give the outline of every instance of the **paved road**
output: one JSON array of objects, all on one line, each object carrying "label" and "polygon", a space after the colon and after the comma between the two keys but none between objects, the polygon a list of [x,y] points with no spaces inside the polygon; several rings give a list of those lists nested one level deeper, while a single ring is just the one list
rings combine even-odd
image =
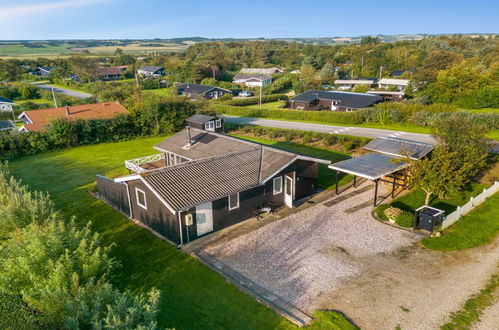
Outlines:
[{"label": "paved road", "polygon": [[225,115],[224,117],[227,122],[238,124],[254,125],[278,128],[320,132],[325,133],[348,135],[371,138],[374,138],[386,136],[397,137],[431,144],[435,144],[435,140],[428,134],[424,134],[407,132],[390,130],[359,127],[333,126],[334,125],[315,124],[276,120],[241,117],[237,117]]},{"label": "paved road", "polygon": [[87,93],[72,90],[54,86],[50,84],[34,84],[37,86],[41,89],[51,91],[52,87],[56,93],[59,93],[74,97],[81,98],[87,98],[92,97],[92,95]]}]

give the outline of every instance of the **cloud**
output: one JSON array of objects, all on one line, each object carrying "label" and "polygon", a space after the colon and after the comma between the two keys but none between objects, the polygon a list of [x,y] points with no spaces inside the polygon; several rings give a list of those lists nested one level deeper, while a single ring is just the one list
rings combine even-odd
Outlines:
[{"label": "cloud", "polygon": [[11,20],[17,19],[21,16],[27,16],[35,14],[39,14],[43,12],[77,7],[112,1],[113,0],[65,0],[61,1],[54,1],[45,3],[41,3],[7,7],[0,10],[0,21],[13,19]]}]

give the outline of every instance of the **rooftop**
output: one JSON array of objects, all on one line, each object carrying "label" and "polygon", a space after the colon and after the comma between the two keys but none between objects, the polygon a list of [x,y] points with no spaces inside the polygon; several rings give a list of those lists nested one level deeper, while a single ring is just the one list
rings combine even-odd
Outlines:
[{"label": "rooftop", "polygon": [[415,160],[423,157],[433,150],[433,146],[429,144],[424,143],[415,141],[392,137],[382,137],[373,140],[366,144],[363,149],[397,157],[405,158],[407,157]]},{"label": "rooftop", "polygon": [[399,85],[406,86],[409,84],[409,80],[407,79],[398,79],[388,78],[384,78],[379,81],[379,84],[390,85]]},{"label": "rooftop", "polygon": [[203,124],[214,119],[216,119],[216,117],[203,114],[195,114],[186,119],[187,124],[188,123],[194,123],[202,125]]},{"label": "rooftop", "polygon": [[5,98],[1,97],[0,98],[0,102],[3,103],[8,103],[13,104],[15,103]]},{"label": "rooftop", "polygon": [[323,91],[311,90],[300,94],[291,99],[295,101],[311,102],[317,99],[336,100],[340,102],[338,105],[345,107],[358,108],[362,108],[370,106],[382,100],[381,96],[362,93],[345,92],[335,91]]},{"label": "rooftop", "polygon": [[285,71],[281,69],[276,67],[271,67],[273,68],[245,68],[241,69],[240,74],[264,74],[269,75],[277,73],[281,73]]},{"label": "rooftop", "polygon": [[140,70],[149,72],[153,72],[153,73],[162,69],[164,68],[161,66],[144,66],[140,68]]},{"label": "rooftop", "polygon": [[346,160],[330,165],[329,168],[342,172],[365,178],[372,180],[378,179],[390,174],[398,171],[408,166],[407,163],[399,160],[395,157],[374,153],[370,153],[359,157]]},{"label": "rooftop", "polygon": [[10,120],[0,120],[0,131],[3,130],[7,130],[14,129],[16,127],[14,123]]},{"label": "rooftop", "polygon": [[102,67],[97,69],[97,75],[100,76],[117,75],[121,75],[122,73],[122,68],[118,67],[119,66],[115,66],[113,67]]},{"label": "rooftop", "polygon": [[239,74],[234,77],[234,81],[256,81],[254,82],[264,81],[272,79],[272,77],[268,75],[251,74],[247,75],[249,74],[241,75],[243,74]]}]

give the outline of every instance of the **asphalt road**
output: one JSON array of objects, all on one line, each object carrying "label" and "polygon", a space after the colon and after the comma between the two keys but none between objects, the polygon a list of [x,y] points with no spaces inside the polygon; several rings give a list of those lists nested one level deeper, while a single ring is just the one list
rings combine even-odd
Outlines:
[{"label": "asphalt road", "polygon": [[92,95],[87,93],[72,90],[54,86],[50,84],[34,84],[37,86],[41,89],[51,91],[52,87],[56,93],[59,93],[74,97],[81,98],[87,98],[92,97]]},{"label": "asphalt road", "polygon": [[225,120],[230,123],[261,126],[277,128],[302,130],[303,131],[310,131],[335,134],[348,135],[371,138],[384,137],[388,136],[395,137],[422,142],[426,143],[435,144],[435,140],[428,134],[415,133],[399,131],[380,129],[360,127],[334,126],[332,125],[316,124],[286,121],[254,118],[242,117],[237,117],[224,115]]}]

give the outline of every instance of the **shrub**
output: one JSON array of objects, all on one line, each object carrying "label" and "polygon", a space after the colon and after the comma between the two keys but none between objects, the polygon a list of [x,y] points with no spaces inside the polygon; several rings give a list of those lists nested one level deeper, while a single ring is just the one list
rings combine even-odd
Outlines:
[{"label": "shrub", "polygon": [[[224,104],[235,106],[243,106],[254,105],[259,104],[260,98],[259,96],[253,96],[255,97],[241,98],[234,99],[224,102]],[[288,100],[288,96],[284,94],[275,94],[271,95],[262,95],[262,103],[274,102],[277,101],[282,100],[286,101]]]},{"label": "shrub", "polygon": [[385,210],[384,211],[385,216],[389,219],[396,219],[401,215],[403,211],[400,209],[394,207],[390,207]]}]

